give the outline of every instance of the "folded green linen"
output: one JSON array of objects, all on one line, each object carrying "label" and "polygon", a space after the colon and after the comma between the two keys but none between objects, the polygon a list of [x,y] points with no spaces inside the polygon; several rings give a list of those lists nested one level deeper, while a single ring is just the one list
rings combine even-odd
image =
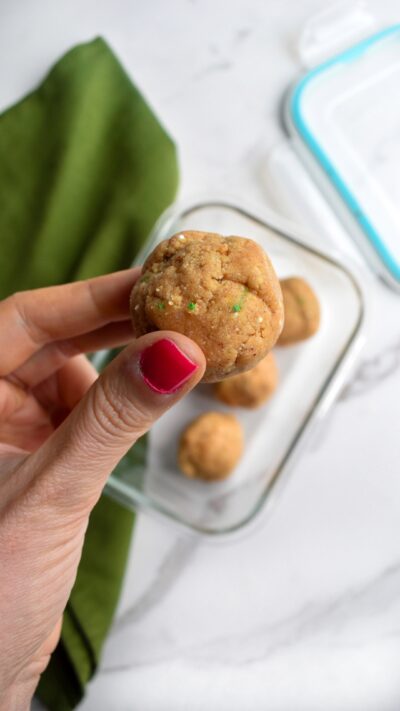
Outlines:
[{"label": "folded green linen", "polygon": [[[175,147],[103,39],[99,38],[74,48],[61,58],[38,88],[0,116],[0,299],[17,290],[54,284],[101,274],[129,266],[157,218],[175,196],[178,174]],[[105,496],[92,513],[76,582],[65,613],[61,640],[38,687],[38,695],[51,711],[70,711],[82,698],[86,684],[94,672],[118,599],[132,531],[133,515]],[[136,450],[139,463],[145,455],[143,445]]]}]

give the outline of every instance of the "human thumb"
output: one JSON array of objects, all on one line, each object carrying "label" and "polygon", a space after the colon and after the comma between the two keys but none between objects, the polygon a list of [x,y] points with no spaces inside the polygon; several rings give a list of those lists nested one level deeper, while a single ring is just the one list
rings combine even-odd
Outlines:
[{"label": "human thumb", "polygon": [[102,373],[86,395],[44,445],[28,458],[31,484],[35,491],[35,506],[44,503],[62,507],[64,512],[70,507],[89,512],[99,497],[106,480],[119,461],[140,436],[145,433],[160,416],[198,383],[204,373],[205,361],[203,353],[195,343],[183,335],[173,332],[155,332],[137,339],[122,352]]}]

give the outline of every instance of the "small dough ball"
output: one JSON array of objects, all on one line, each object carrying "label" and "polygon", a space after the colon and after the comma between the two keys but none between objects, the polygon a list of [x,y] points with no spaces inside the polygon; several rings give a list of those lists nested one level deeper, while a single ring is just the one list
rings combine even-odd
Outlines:
[{"label": "small dough ball", "polygon": [[160,243],[145,261],[142,275],[132,290],[130,305],[134,329],[137,336],[156,330],[173,330],[184,334],[194,340],[203,351],[208,362],[203,381],[214,382],[254,367],[273,347],[281,331],[283,323],[283,305],[279,282],[269,258],[258,244],[249,239],[238,237],[223,237],[214,233],[186,231]]},{"label": "small dough ball", "polygon": [[318,330],[320,323],[320,308],[318,299],[315,293],[311,287],[304,279],[297,277],[292,277],[280,281],[282,291],[284,307],[284,326],[278,340],[278,345],[290,345],[307,339],[315,334]]},{"label": "small dough ball", "polygon": [[218,399],[228,405],[249,408],[255,408],[259,406],[269,399],[276,389],[278,382],[278,370],[275,358],[272,352],[271,352],[253,368],[250,370],[228,378],[218,383],[214,387],[214,391]]},{"label": "small dough ball", "polygon": [[244,442],[242,427],[235,416],[216,412],[207,412],[197,418],[186,428],[181,437],[178,456],[179,467],[188,478],[198,478],[208,481],[214,481],[224,479],[232,472],[243,452]]}]

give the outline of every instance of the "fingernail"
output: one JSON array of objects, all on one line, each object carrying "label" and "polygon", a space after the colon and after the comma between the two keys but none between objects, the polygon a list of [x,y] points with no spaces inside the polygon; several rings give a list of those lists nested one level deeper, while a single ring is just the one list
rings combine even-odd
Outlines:
[{"label": "fingernail", "polygon": [[141,372],[144,380],[151,389],[159,393],[166,394],[174,392],[187,381],[190,377],[197,369],[197,364],[192,362],[178,347],[172,340],[166,339],[161,339],[153,344],[142,352],[139,363]]}]

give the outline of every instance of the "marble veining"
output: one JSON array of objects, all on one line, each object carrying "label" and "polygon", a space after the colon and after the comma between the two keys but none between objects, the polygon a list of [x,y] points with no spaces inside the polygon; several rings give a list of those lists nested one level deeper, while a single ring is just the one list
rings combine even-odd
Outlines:
[{"label": "marble veining", "polygon": [[[207,639],[206,642],[182,646],[167,639],[164,655],[160,649],[156,657],[152,656],[150,661],[146,656],[141,660],[137,655],[132,663],[109,664],[104,666],[104,673],[131,668],[134,665],[153,665],[166,661],[170,661],[176,656],[201,662],[222,665],[240,665],[257,663],[289,647],[302,644],[311,638],[328,636],[332,644],[351,646],[361,645],[366,636],[370,639],[370,623],[365,631],[362,625],[364,620],[369,623],[376,618],[385,618],[394,610],[399,614],[400,604],[400,560],[381,570],[371,579],[356,587],[345,590],[339,595],[330,599],[305,602],[303,606],[292,614],[286,617],[267,624],[261,623],[239,635],[233,630],[232,635]],[[400,634],[400,624],[393,629],[389,619],[385,620],[376,633],[377,639],[398,638]],[[350,622],[353,629],[351,641],[339,641]],[[135,616],[124,615],[121,619],[126,624],[134,624]],[[159,588],[159,580],[155,580],[155,588]],[[117,623],[113,635],[120,628]]]},{"label": "marble veining", "polygon": [[112,635],[117,635],[120,630],[125,629],[126,625],[134,624],[137,619],[141,619],[152,610],[153,607],[157,605],[175,584],[181,572],[189,563],[196,548],[199,544],[200,538],[193,536],[187,536],[177,539],[172,548],[162,560],[151,583],[145,590],[133,606],[128,608],[122,615],[117,618],[112,631]]},{"label": "marble veining", "polygon": [[400,368],[400,336],[395,340],[391,345],[387,346],[375,355],[367,359],[361,361],[352,379],[346,385],[343,389],[339,397],[340,401],[346,401],[352,398],[365,394],[379,385],[384,381],[396,375]]}]

